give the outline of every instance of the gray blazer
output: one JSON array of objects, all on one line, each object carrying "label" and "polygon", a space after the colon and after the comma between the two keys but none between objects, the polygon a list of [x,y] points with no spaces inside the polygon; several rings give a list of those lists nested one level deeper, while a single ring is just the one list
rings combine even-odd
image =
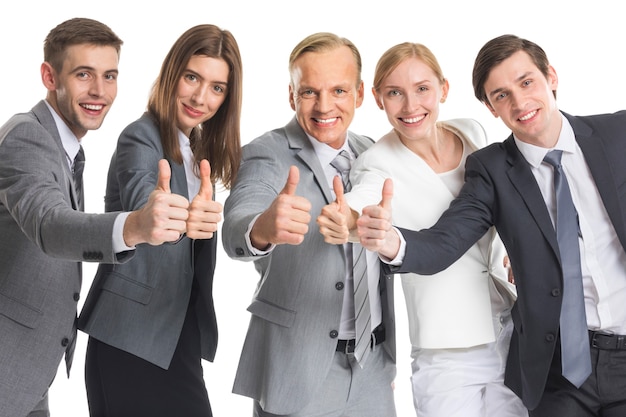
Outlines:
[{"label": "gray blazer", "polygon": [[[325,205],[333,201],[323,169],[307,136],[294,118],[288,125],[265,134],[244,146],[242,162],[237,180],[225,204],[223,229],[223,242],[226,253],[233,258],[247,261],[253,260],[261,278],[252,302],[248,309],[252,315],[234,383],[233,392],[258,400],[265,411],[276,414],[290,414],[302,408],[318,390],[328,373],[337,344],[336,331],[339,327],[343,298],[342,286],[335,285],[344,281],[346,259],[342,245],[333,245],[325,243],[316,223],[316,216]],[[246,230],[254,217],[267,209],[284,186],[291,164],[299,167],[300,179],[296,193],[306,197],[312,204],[309,231],[301,245],[279,245],[268,256],[254,257],[249,250],[244,238]],[[393,281],[381,276],[384,320],[387,332],[384,347],[395,359],[395,341],[393,317]],[[371,139],[349,132],[348,141],[358,155],[373,143]]]},{"label": "gray blazer", "polygon": [[76,198],[64,149],[53,118],[45,102],[41,101],[30,112],[14,115],[0,130],[0,416],[20,416],[28,414],[40,400],[52,381],[64,353],[69,374],[76,332],[75,318],[81,287],[81,261],[121,262],[132,256],[132,251],[114,255],[112,247],[113,224],[118,213],[98,214],[87,214],[77,211]]},{"label": "gray blazer", "polygon": [[[122,265],[100,264],[79,318],[79,329],[103,342],[144,359],[164,369],[168,368],[177,344],[189,303],[194,273],[199,268],[199,297],[195,306],[200,326],[203,358],[213,361],[217,344],[217,329],[212,294],[213,275],[215,266],[217,236],[210,239],[195,242],[185,237],[175,244],[164,244],[159,246],[137,245],[135,259]],[[158,162],[164,154],[157,125],[145,113],[141,118],[127,126],[121,134],[109,168],[105,201],[105,211],[134,210],[143,206],[156,186],[158,173]],[[169,160],[172,172],[170,188],[172,192],[188,198],[187,183],[183,165]]]}]

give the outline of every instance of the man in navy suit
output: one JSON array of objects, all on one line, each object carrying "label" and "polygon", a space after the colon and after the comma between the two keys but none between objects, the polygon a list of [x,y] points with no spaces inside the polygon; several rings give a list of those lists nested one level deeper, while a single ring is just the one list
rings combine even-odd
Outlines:
[{"label": "man in navy suit", "polygon": [[[486,43],[476,58],[473,73],[475,95],[495,117],[500,117],[513,134],[508,139],[475,152],[467,158],[465,184],[460,194],[432,228],[420,231],[391,228],[390,182],[385,185],[381,204],[365,208],[358,222],[360,242],[369,249],[378,251],[383,260],[403,256],[403,261],[390,266],[392,271],[431,274],[444,269],[459,257],[494,224],[508,251],[519,296],[512,312],[515,328],[508,358],[505,383],[522,398],[532,417],[626,416],[626,335],[626,196],[626,164],[626,111],[585,117],[575,117],[559,111],[556,102],[557,75],[541,48],[530,41],[506,34]],[[577,214],[579,232],[573,234],[580,253],[580,260],[574,262],[579,274],[582,337],[574,344],[584,352],[576,364],[584,369],[579,383],[563,376],[562,360],[571,344],[560,343],[569,326],[560,326],[562,301],[574,291],[564,290],[565,266],[563,248],[557,241],[556,224],[555,168],[543,161],[551,150],[561,151],[561,162]]]}]

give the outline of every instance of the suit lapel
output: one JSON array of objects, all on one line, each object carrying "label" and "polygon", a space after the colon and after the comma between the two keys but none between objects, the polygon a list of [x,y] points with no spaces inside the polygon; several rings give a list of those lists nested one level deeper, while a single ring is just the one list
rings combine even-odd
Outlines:
[{"label": "suit lapel", "polygon": [[334,200],[329,189],[324,171],[314,150],[306,134],[299,125],[295,116],[285,128],[286,132],[286,136],[289,143],[290,148],[295,149],[299,149],[296,154],[299,159],[310,169],[318,186],[322,192],[327,203],[331,202]]},{"label": "suit lapel", "polygon": [[618,188],[615,183],[615,179],[608,167],[609,163],[603,142],[593,137],[593,132],[592,128],[577,118],[564,113],[571,125],[574,131],[576,140],[581,149],[594,181],[609,216],[612,222],[621,242],[626,242],[626,238],[625,229],[618,198]]},{"label": "suit lapel", "polygon": [[531,171],[528,163],[519,151],[511,134],[511,136],[503,143],[507,152],[507,160],[511,167],[507,173],[508,177],[522,199],[525,203],[527,208],[555,253],[559,257],[559,250],[555,231],[544,200],[535,178]]},{"label": "suit lapel", "polygon": [[60,156],[63,162],[62,164],[65,175],[65,183],[69,190],[70,202],[72,206],[75,210],[79,210],[78,198],[74,186],[72,173],[67,162],[66,152],[61,140],[54,118],[44,100],[42,100],[33,107],[32,112],[42,126],[50,135],[59,149]]}]

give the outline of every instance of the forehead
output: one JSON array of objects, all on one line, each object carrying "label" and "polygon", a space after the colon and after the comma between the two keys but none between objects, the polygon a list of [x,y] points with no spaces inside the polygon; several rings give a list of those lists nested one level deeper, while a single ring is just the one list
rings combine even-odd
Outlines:
[{"label": "forehead", "polygon": [[66,49],[65,58],[63,62],[63,71],[71,72],[79,68],[91,68],[102,72],[113,71],[118,71],[119,56],[117,50],[112,46],[105,46],[89,44],[79,44],[70,46]]},{"label": "forehead", "polygon": [[423,60],[416,57],[409,57],[400,62],[389,74],[384,81],[387,83],[404,80],[412,82],[427,81],[438,82],[438,77],[434,70],[425,62]]},{"label": "forehead", "polygon": [[356,60],[350,48],[346,46],[341,46],[330,50],[318,52],[307,52],[303,54],[294,61],[292,72],[292,79],[295,85],[317,86],[350,84],[357,85],[359,78],[358,69]]},{"label": "forehead", "polygon": [[[530,56],[524,51],[518,51],[497,65],[493,67],[489,73],[484,86],[498,87],[498,84],[513,82],[525,74],[536,73],[540,71]],[[489,92],[488,88],[485,89]]]},{"label": "forehead", "polygon": [[204,55],[193,55],[189,60],[187,67],[188,69],[193,71],[204,78],[208,80],[223,82],[227,82],[229,73],[229,66],[224,59],[220,58],[211,57]]}]

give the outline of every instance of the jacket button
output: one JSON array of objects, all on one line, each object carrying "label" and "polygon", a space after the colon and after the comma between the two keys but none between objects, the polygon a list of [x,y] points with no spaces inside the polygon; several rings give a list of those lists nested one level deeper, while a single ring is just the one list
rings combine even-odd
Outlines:
[{"label": "jacket button", "polygon": [[338,331],[336,330],[332,330],[329,334],[329,336],[333,339],[338,337]]},{"label": "jacket button", "polygon": [[239,247],[235,249],[235,251],[236,255],[241,256],[245,255],[244,254],[244,250],[241,248]]},{"label": "jacket button", "polygon": [[559,297],[561,294],[561,290],[558,288],[556,288],[551,291],[551,295],[554,297]]},{"label": "jacket button", "polygon": [[555,336],[552,334],[550,333],[545,336],[545,340],[548,342],[553,342],[555,340]]},{"label": "jacket button", "polygon": [[344,283],[342,282],[338,282],[335,284],[335,288],[338,290],[343,290],[344,288]]},{"label": "jacket button", "polygon": [[73,294],[73,300],[75,301],[79,301],[80,299],[80,294],[77,292]]},{"label": "jacket button", "polygon": [[67,338],[63,338],[61,342],[61,344],[63,347],[67,347],[69,344],[69,339]]}]

